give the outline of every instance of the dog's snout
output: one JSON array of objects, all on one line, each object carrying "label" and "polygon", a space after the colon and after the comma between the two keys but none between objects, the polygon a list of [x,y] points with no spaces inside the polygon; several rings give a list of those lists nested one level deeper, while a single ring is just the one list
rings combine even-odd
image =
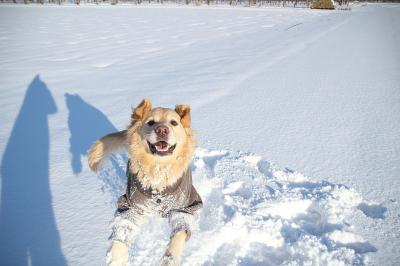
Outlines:
[{"label": "dog's snout", "polygon": [[167,127],[163,125],[160,125],[155,128],[155,133],[160,137],[164,137],[168,136],[169,132],[169,131],[168,127]]}]

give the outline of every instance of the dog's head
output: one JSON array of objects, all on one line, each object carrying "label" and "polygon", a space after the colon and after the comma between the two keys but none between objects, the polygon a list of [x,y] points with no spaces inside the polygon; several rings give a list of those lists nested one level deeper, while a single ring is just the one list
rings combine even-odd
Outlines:
[{"label": "dog's head", "polygon": [[187,131],[190,127],[190,107],[187,105],[176,105],[175,110],[164,108],[156,108],[152,109],[150,100],[144,99],[134,110],[132,114],[132,125],[140,123],[139,132],[142,138],[143,144],[146,148],[147,152],[153,155],[162,157],[166,156],[170,156],[174,154],[175,150],[179,150],[179,146],[186,145],[186,140],[188,136]]},{"label": "dog's head", "polygon": [[180,176],[185,171],[189,164],[194,151],[195,140],[194,135],[190,127],[191,120],[190,113],[190,105],[176,105],[175,109],[163,108],[152,108],[151,100],[145,99],[133,110],[131,117],[131,125],[128,131],[128,141],[131,159],[137,164],[136,171],[142,172],[146,176],[155,179],[164,178],[171,180]]}]

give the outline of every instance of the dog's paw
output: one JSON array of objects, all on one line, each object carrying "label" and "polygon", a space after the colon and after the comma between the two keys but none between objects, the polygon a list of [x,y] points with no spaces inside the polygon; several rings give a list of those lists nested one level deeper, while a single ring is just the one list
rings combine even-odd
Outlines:
[{"label": "dog's paw", "polygon": [[103,149],[103,145],[100,141],[96,141],[89,152],[88,157],[88,162],[89,166],[92,171],[97,172],[99,166],[104,155]]},{"label": "dog's paw", "polygon": [[106,256],[106,265],[109,266],[126,266],[128,261],[129,254],[128,253],[128,248],[124,243],[117,241],[113,241],[112,245]]},{"label": "dog's paw", "polygon": [[161,266],[178,266],[177,262],[176,261],[172,255],[166,254],[165,254],[161,260]]}]

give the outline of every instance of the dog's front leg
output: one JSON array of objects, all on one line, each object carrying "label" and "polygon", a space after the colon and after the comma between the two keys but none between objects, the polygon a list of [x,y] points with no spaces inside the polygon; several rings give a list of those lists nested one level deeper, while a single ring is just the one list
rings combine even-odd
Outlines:
[{"label": "dog's front leg", "polygon": [[121,131],[109,134],[96,141],[91,148],[88,154],[88,162],[89,166],[93,171],[97,171],[101,162],[111,153],[119,151],[123,149],[127,150],[126,143],[126,138],[127,130]]},{"label": "dog's front leg", "polygon": [[106,262],[108,266],[126,266],[129,258],[128,247],[125,243],[118,241],[112,241],[112,244],[110,249],[107,253]]},{"label": "dog's front leg", "polygon": [[176,266],[180,265],[181,256],[183,251],[183,248],[187,238],[187,234],[185,230],[182,230],[177,233],[173,236],[171,238],[164,256],[162,260],[162,266]]},{"label": "dog's front leg", "polygon": [[114,220],[112,224],[112,233],[110,237],[112,241],[111,246],[107,253],[106,258],[106,262],[107,266],[126,266],[129,258],[129,246],[132,242],[139,225],[143,224],[146,220],[147,216],[141,215],[138,213],[138,209],[132,208],[122,212],[118,213]]}]

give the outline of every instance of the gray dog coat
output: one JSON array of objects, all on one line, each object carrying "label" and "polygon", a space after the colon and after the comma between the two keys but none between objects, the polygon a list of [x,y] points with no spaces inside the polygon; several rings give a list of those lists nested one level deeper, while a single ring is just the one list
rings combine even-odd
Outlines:
[{"label": "gray dog coat", "polygon": [[142,183],[138,180],[137,175],[130,172],[130,163],[128,160],[127,172],[126,170],[127,180],[126,193],[120,197],[117,203],[118,207],[113,224],[113,231],[110,239],[117,240],[125,243],[128,245],[132,242],[133,236],[139,225],[143,224],[147,218],[155,214],[169,219],[169,223],[172,230],[171,237],[181,230],[185,230],[187,234],[187,239],[190,237],[193,224],[197,218],[199,210],[202,208],[202,200],[192,183],[192,175],[190,166],[176,182],[176,183],[160,192],[152,189],[143,187]]}]

